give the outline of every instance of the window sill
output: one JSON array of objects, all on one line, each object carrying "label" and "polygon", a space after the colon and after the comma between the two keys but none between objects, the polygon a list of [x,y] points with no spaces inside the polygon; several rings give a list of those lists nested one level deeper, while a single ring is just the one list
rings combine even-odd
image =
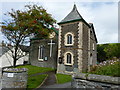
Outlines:
[{"label": "window sill", "polygon": [[64,65],[72,66],[73,64],[64,63],[66,64]]},{"label": "window sill", "polygon": [[65,46],[73,46],[73,44],[65,44]]},{"label": "window sill", "polygon": [[38,59],[38,61],[45,61],[42,59]]}]

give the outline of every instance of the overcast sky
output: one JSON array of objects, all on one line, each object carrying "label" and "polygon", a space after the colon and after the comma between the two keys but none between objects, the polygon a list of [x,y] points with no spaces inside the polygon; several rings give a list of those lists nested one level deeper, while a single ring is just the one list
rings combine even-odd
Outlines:
[{"label": "overcast sky", "polygon": [[[72,9],[75,1],[75,3],[79,12],[85,20],[89,23],[93,23],[94,25],[95,31],[98,41],[98,43],[102,44],[105,43],[118,43],[118,4],[117,0],[107,0],[103,2],[100,2],[99,0],[96,2],[91,1],[93,0],[89,0],[89,2],[81,2],[77,0],[76,1],[71,0],[71,2],[70,2],[63,0],[53,0],[48,2],[44,1],[38,1],[40,2],[34,0],[34,3],[38,3],[36,4],[41,5],[48,11],[48,13],[52,14],[53,18],[55,18],[59,23]],[[24,5],[28,4],[30,1],[29,2],[25,2],[22,0],[19,2],[11,1],[9,0],[9,2],[4,0],[4,1],[0,2],[0,8],[2,11],[0,9],[0,15],[0,20],[7,19],[10,17],[5,17],[4,14],[5,13],[8,11],[10,11],[12,8],[16,10],[18,9],[20,10],[24,8]],[[0,42],[2,41],[3,37],[0,32]]]}]

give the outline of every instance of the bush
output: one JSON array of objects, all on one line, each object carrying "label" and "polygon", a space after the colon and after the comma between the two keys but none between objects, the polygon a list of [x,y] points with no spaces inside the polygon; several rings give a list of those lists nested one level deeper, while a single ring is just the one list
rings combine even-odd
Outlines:
[{"label": "bush", "polygon": [[91,71],[88,73],[95,74],[102,75],[115,76],[120,77],[120,70],[119,72],[120,68],[120,62],[118,61],[116,62],[111,64],[101,65],[102,66],[99,65],[95,67],[93,67]]}]

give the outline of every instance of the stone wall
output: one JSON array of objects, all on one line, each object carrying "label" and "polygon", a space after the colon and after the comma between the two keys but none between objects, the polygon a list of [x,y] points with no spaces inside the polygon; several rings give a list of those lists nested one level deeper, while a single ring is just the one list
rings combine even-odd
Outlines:
[{"label": "stone wall", "polygon": [[14,89],[15,88],[23,88],[23,89],[27,88],[27,76],[28,78],[27,73],[27,69],[25,68],[17,69],[19,68],[7,68],[3,69],[3,71],[1,81],[1,86],[2,84],[1,88],[3,89],[10,88]]},{"label": "stone wall", "polygon": [[88,70],[88,46],[89,44],[88,39],[89,41],[88,36],[88,32],[89,28],[84,22],[83,24],[83,34],[82,32],[83,36],[83,40],[82,41],[83,45],[82,50],[83,48],[82,59],[82,64],[83,62],[82,67],[82,72],[87,72]]},{"label": "stone wall", "polygon": [[78,73],[80,74],[75,74],[73,75],[72,86],[74,88],[78,88],[93,89],[108,90],[115,90],[113,89],[118,90],[120,89],[120,77],[116,77],[108,76],[100,75],[90,74]]},{"label": "stone wall", "polygon": [[[59,46],[60,47],[57,49],[61,51],[57,54],[60,54],[57,56],[64,58],[62,60],[62,64],[58,64],[57,71],[57,73],[69,73],[78,72],[79,71],[78,68],[78,53],[77,55],[78,51],[77,53],[78,47],[78,38],[79,40],[78,35],[78,30],[79,32],[78,26],[79,22],[74,22],[72,23],[63,24],[59,27],[61,27],[59,33],[60,33],[59,38],[60,40],[61,38],[61,42],[58,43],[60,43]],[[72,33],[74,37],[73,41],[73,45],[71,46],[66,46],[65,43],[65,37],[68,32]],[[73,65],[66,65],[65,62],[66,61],[65,58],[65,53],[67,52],[71,52],[73,55]]]},{"label": "stone wall", "polygon": [[[40,39],[36,40],[38,39],[34,40],[35,39],[31,40],[31,47],[30,45],[31,49],[30,52],[30,56],[29,60],[30,58],[30,63],[35,66],[44,67],[56,68],[57,66],[57,52],[58,54],[57,50],[58,46],[57,48],[58,45],[57,36],[56,37],[52,39],[54,43],[55,43],[53,46],[52,51],[52,55],[50,58],[50,45],[47,44],[51,42],[50,41],[51,39],[44,39],[38,40]],[[38,60],[39,49],[39,45],[40,47],[42,44],[44,49],[43,54],[43,61]]]}]

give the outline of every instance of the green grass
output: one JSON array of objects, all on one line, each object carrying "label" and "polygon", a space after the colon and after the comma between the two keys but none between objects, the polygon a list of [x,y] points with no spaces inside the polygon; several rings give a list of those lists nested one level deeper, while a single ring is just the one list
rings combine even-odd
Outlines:
[{"label": "green grass", "polygon": [[44,74],[35,76],[30,76],[30,75],[38,73],[41,73],[49,71],[53,71],[56,70],[51,68],[39,67],[30,65],[26,65],[24,66],[18,66],[15,68],[27,68],[28,70],[28,76],[27,89],[29,90],[30,89],[37,88],[43,81],[47,75],[48,74]]},{"label": "green grass", "polygon": [[116,63],[112,65],[108,65],[104,66],[101,67],[92,72],[88,72],[92,74],[104,75],[113,76],[120,77],[120,62],[116,62]]},{"label": "green grass", "polygon": [[53,71],[55,69],[50,68],[40,67],[30,65],[26,65],[24,66],[17,66],[17,68],[27,68],[28,70],[28,75],[36,74],[37,73],[41,73],[49,71]]},{"label": "green grass", "polygon": [[65,82],[70,82],[72,80],[72,76],[70,75],[60,74],[56,74],[57,79],[57,83],[60,84],[67,83]]},{"label": "green grass", "polygon": [[31,88],[35,88],[39,86],[43,81],[46,77],[48,75],[44,74],[43,75],[39,75],[31,77],[28,78],[27,89],[29,90]]}]

